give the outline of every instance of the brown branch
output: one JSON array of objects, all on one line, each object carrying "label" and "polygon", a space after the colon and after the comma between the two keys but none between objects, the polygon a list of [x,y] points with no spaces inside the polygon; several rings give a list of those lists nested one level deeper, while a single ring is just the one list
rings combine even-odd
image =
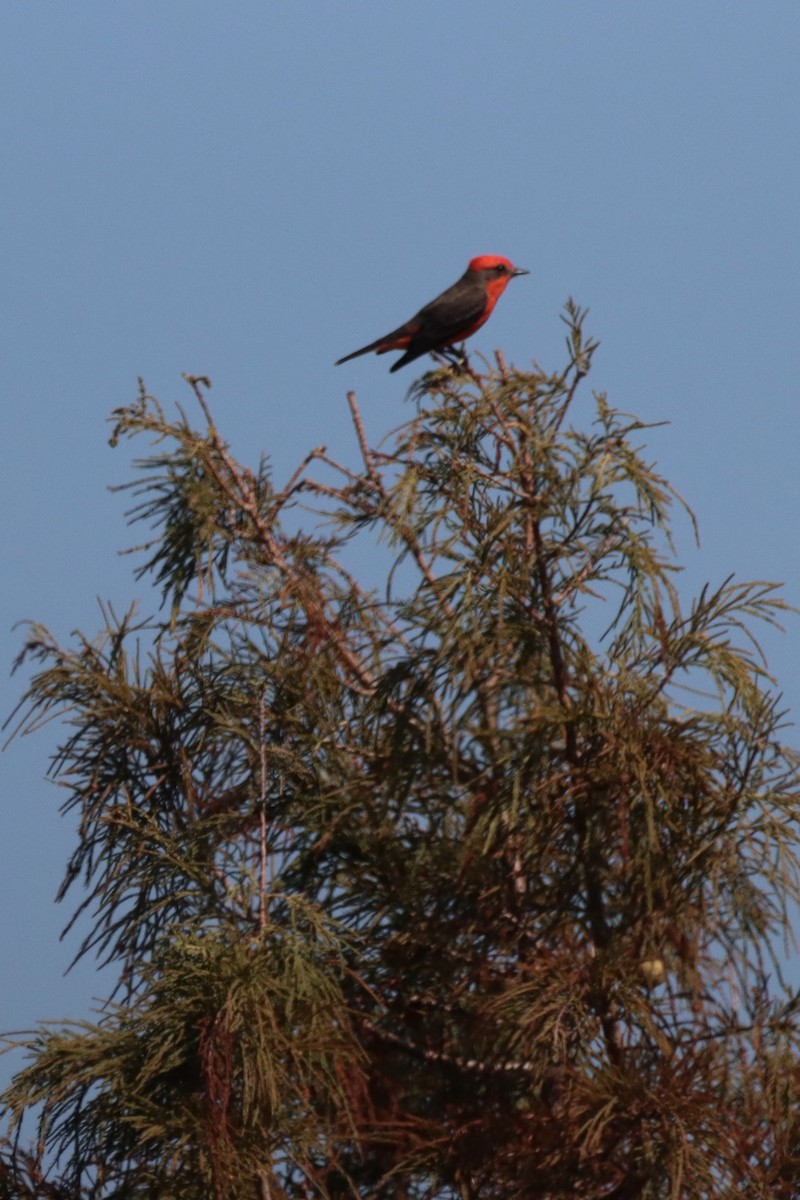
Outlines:
[{"label": "brown branch", "polygon": [[301,476],[310,463],[316,459],[324,456],[326,452],[326,446],[320,445],[309,452],[292,474],[280,492],[275,494],[276,500],[280,500],[280,508],[295,491],[304,486]]},{"label": "brown branch", "polygon": [[377,680],[346,643],[343,632],[325,610],[325,603],[308,594],[310,579],[287,558],[280,545],[260,513],[253,491],[252,475],[249,471],[238,469],[217,429],[197,379],[187,376],[207,422],[211,443],[228,473],[228,479],[217,469],[213,459],[209,459],[208,467],[218,485],[229,500],[245,512],[269,554],[271,560],[291,581],[313,627],[328,638],[342,661],[357,682],[350,680],[350,685],[365,695],[372,695],[377,687]]},{"label": "brown branch", "polygon": [[260,814],[260,867],[259,890],[260,899],[259,912],[259,923],[262,931],[267,928],[268,918],[267,875],[267,817],[266,810],[267,788],[267,771],[265,733],[265,708],[263,692],[259,699],[259,746],[260,788],[259,802]]},{"label": "brown branch", "polygon": [[492,1063],[481,1059],[464,1057],[430,1049],[390,1031],[381,1029],[366,1017],[359,1015],[359,1021],[376,1039],[404,1050],[414,1057],[424,1061],[453,1067],[463,1071],[485,1075],[518,1073],[523,1074],[534,1074],[537,1065],[532,1060],[509,1060],[502,1063]]},{"label": "brown branch", "polygon": [[380,488],[380,481],[377,475],[371,453],[366,438],[362,419],[357,403],[355,391],[347,391],[347,399],[356,433],[359,446],[366,469],[371,480],[376,486]]},{"label": "brown branch", "polygon": [[[609,936],[602,887],[590,853],[589,822],[582,800],[581,790],[576,777],[580,761],[566,666],[559,637],[558,606],[552,588],[539,521],[534,520],[532,525],[537,568],[554,685],[565,717],[565,757],[569,766],[574,804],[576,830],[578,834],[587,900],[587,913],[594,945],[602,949],[608,944]],[[608,1001],[604,998],[600,1004],[599,1014],[610,1059],[615,1063],[620,1063],[623,1051],[619,1023],[611,1016]]]}]

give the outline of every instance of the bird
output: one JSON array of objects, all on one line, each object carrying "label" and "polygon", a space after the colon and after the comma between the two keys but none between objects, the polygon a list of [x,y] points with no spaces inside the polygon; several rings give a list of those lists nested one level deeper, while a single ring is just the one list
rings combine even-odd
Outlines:
[{"label": "bird", "polygon": [[389,369],[393,372],[429,352],[443,351],[473,334],[489,319],[499,298],[512,278],[531,273],[524,269],[516,267],[507,258],[494,255],[480,255],[471,259],[464,274],[451,286],[402,325],[380,338],[338,360],[336,366],[371,351],[380,354],[393,350],[406,351]]}]

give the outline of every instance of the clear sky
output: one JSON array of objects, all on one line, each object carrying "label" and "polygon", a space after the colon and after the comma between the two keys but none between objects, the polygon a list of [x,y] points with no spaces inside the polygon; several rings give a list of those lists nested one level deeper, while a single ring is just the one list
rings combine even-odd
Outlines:
[{"label": "clear sky", "polygon": [[[373,438],[399,422],[414,367],[389,377],[387,358],[363,358],[334,369],[332,361],[401,322],[456,278],[475,253],[502,253],[533,273],[513,283],[472,346],[554,370],[564,361],[560,308],[569,295],[591,310],[587,328],[602,341],[592,382],[616,406],[669,425],[645,435],[651,456],[697,511],[703,542],[696,550],[687,521],[677,522],[684,596],[730,576],[783,580],[789,600],[800,602],[797,334],[800,278],[800,4],[766,0],[670,0],[397,0],[157,0],[6,0],[0,11],[2,344],[2,715],[13,708],[25,676],[7,677],[26,617],[43,620],[61,637],[99,627],[98,596],[124,609],[137,591],[129,560],[115,553],[137,539],[123,524],[124,500],[105,489],[130,477],[128,449],[109,450],[107,415],[135,397],[137,375],[166,403],[190,399],[180,371],[209,374],[216,414],[237,455],[251,463],[265,449],[283,476],[311,446],[324,441],[338,457],[354,457],[344,392],[354,387]],[[77,942],[56,940],[69,912],[52,904],[75,833],[57,814],[60,793],[43,779],[54,734],[48,730],[2,754],[0,1029],[28,1026],[38,1018],[82,1015],[103,986],[88,965],[62,978]],[[790,709],[800,711],[798,623],[785,636],[769,633],[763,643]]]}]

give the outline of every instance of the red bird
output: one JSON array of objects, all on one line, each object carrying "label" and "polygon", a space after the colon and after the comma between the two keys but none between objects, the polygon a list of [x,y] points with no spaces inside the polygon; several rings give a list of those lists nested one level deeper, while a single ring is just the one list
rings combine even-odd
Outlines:
[{"label": "red bird", "polygon": [[392,350],[405,350],[404,354],[390,367],[393,372],[428,352],[442,350],[464,340],[478,330],[488,319],[511,278],[530,273],[525,269],[517,268],[506,258],[492,255],[473,257],[461,278],[404,324],[386,335],[337,361],[336,366],[370,351],[382,354]]}]

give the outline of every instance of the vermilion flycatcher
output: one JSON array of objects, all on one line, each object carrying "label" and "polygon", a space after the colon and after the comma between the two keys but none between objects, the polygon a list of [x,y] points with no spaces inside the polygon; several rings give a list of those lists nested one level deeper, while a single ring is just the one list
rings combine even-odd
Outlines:
[{"label": "vermilion flycatcher", "polygon": [[392,350],[405,350],[404,354],[390,367],[393,372],[428,352],[446,349],[470,336],[487,321],[511,278],[530,273],[525,269],[517,268],[506,258],[492,255],[473,257],[461,278],[404,324],[386,335],[337,361],[337,365],[371,351],[382,354]]}]

